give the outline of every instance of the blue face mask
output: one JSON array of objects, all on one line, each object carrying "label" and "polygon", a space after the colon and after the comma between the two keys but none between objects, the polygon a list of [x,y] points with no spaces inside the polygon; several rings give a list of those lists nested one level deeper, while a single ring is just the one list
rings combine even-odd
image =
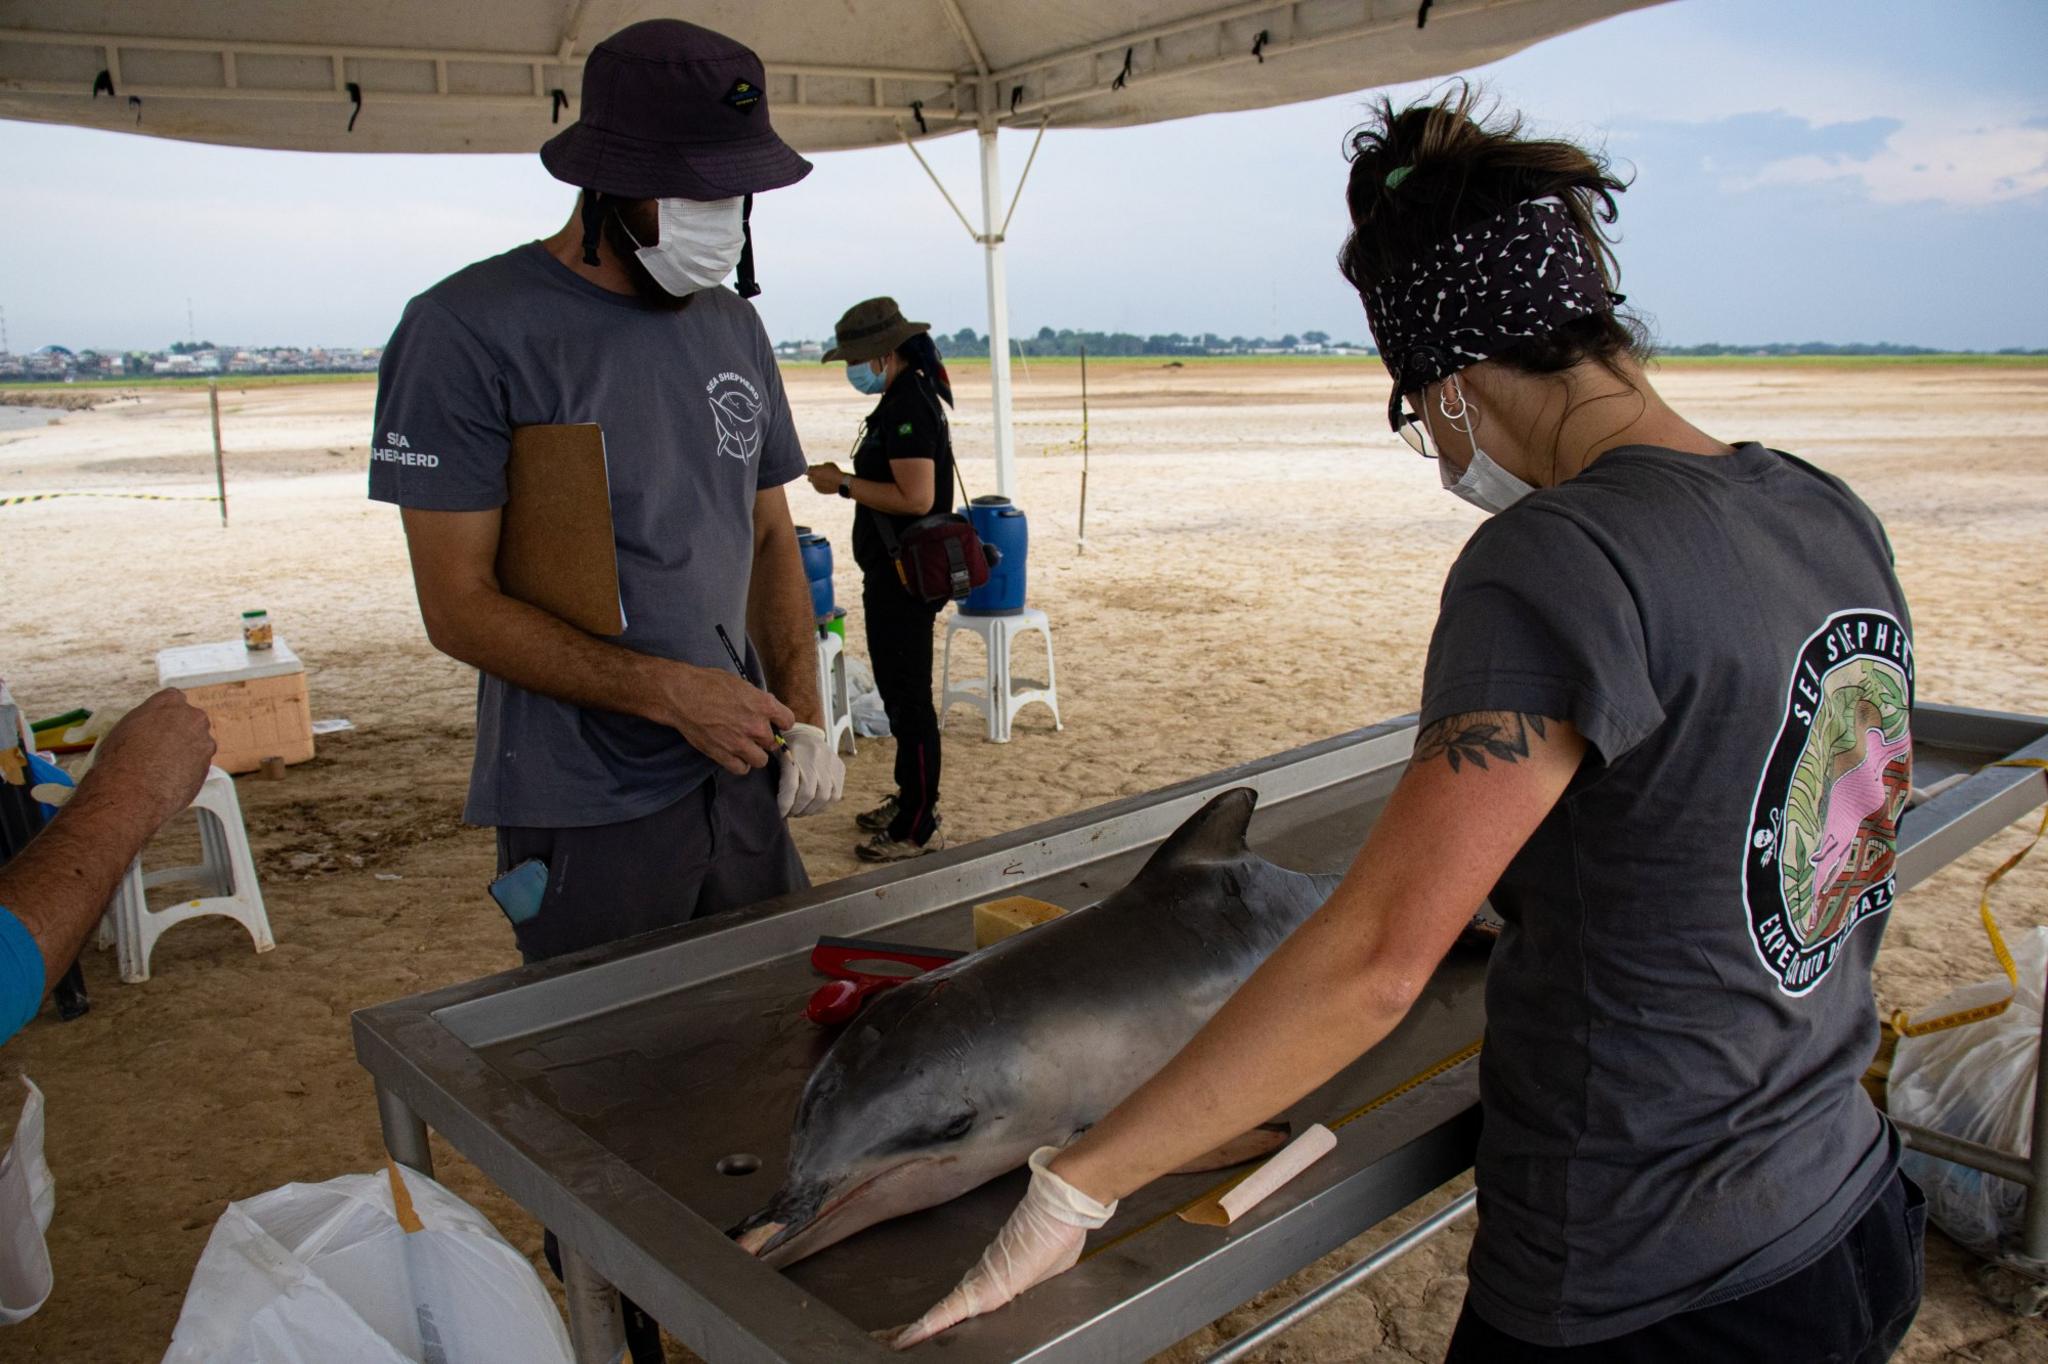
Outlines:
[{"label": "blue face mask", "polygon": [[866,395],[877,395],[883,392],[886,386],[885,375],[873,369],[869,361],[850,363],[847,368],[847,377],[850,384],[859,392]]}]

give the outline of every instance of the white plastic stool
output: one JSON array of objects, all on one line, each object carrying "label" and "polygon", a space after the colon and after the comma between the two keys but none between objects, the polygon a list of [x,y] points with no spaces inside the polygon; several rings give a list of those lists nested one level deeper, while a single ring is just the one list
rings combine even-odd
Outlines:
[{"label": "white plastic stool", "polygon": [[[1009,742],[1012,720],[1023,707],[1034,702],[1044,704],[1052,711],[1056,729],[1062,729],[1059,713],[1053,649],[1048,619],[1044,611],[1029,607],[1011,615],[969,615],[955,608],[947,616],[940,692],[939,721],[943,729],[947,712],[954,703],[970,704],[986,717],[990,742]],[[1018,635],[1034,631],[1041,635],[1045,643],[1047,674],[1044,686],[1015,689],[1011,671],[1011,647]],[[987,669],[984,677],[964,679],[958,686],[950,682],[950,663],[955,631],[969,631],[981,636],[986,649]]]},{"label": "white plastic stool", "polygon": [[851,754],[857,752],[851,711],[850,687],[841,638],[834,631],[822,630],[818,633],[817,651],[818,685],[828,741],[835,750],[843,734],[846,753]]},{"label": "white plastic stool", "polygon": [[[197,817],[202,853],[201,864],[145,873],[139,855],[129,867],[99,927],[98,945],[116,945],[119,973],[123,982],[140,983],[150,979],[150,961],[156,941],[171,927],[199,916],[218,915],[235,920],[248,931],[259,954],[275,947],[239,807],[233,777],[214,766],[191,806]],[[146,889],[174,882],[198,882],[205,895],[154,912],[147,906]]]}]

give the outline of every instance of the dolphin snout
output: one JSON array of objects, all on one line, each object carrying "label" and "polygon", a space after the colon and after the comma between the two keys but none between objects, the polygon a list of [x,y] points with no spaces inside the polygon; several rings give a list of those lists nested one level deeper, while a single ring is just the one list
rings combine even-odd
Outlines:
[{"label": "dolphin snout", "polygon": [[733,1236],[740,1248],[750,1255],[758,1257],[787,1230],[787,1224],[779,1222],[766,1222],[744,1231],[734,1230]]},{"label": "dolphin snout", "polygon": [[758,1257],[769,1256],[803,1231],[816,1219],[825,1199],[826,1186],[822,1183],[808,1183],[794,1187],[785,1187],[764,1207],[730,1229],[727,1234],[748,1254]]}]

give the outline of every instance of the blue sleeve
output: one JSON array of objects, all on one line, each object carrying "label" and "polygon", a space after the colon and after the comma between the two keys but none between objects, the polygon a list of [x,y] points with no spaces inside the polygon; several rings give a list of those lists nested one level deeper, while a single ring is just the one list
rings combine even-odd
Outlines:
[{"label": "blue sleeve", "polygon": [[40,1007],[44,991],[45,963],[40,949],[26,927],[10,910],[0,906],[0,1043],[4,1043],[34,1018]]}]

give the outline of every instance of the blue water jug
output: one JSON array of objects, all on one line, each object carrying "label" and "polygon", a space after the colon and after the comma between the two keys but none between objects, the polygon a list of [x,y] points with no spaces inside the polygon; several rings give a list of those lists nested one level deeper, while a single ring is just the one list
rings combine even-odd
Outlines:
[{"label": "blue water jug", "polygon": [[796,527],[804,570],[810,590],[814,616],[820,623],[829,620],[835,612],[832,554],[829,539],[805,527]]},{"label": "blue water jug", "polygon": [[1028,526],[1025,514],[1005,497],[990,495],[975,498],[961,513],[969,519],[981,541],[997,549],[1001,557],[984,585],[972,591],[958,609],[965,615],[1007,615],[1020,613],[1025,605]]}]

